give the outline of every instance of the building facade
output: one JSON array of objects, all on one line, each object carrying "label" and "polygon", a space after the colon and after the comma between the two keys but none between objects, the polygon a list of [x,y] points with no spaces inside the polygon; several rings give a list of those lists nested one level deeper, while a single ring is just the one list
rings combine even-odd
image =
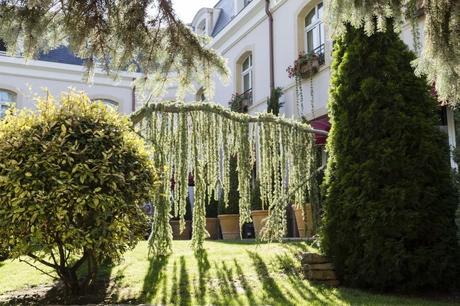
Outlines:
[{"label": "building facade", "polygon": [[[328,91],[331,71],[332,51],[332,42],[329,37],[327,26],[323,23],[324,5],[323,0],[219,0],[213,8],[203,8],[198,11],[190,25],[197,34],[211,36],[209,47],[214,49],[227,60],[231,75],[228,85],[215,78],[215,96],[210,99],[227,107],[235,95],[242,95],[248,102],[248,112],[252,114],[266,111],[267,99],[270,94],[270,29],[269,14],[273,16],[273,55],[274,85],[283,89],[284,94],[281,100],[284,104],[281,110],[283,116],[297,118],[304,115],[315,128],[328,130],[327,109]],[[301,80],[301,98],[299,98],[299,89],[294,78],[289,77],[287,70],[301,54],[312,53],[318,55],[318,67],[308,76]],[[452,110],[440,107],[440,127],[447,132],[450,145],[455,148],[460,130],[456,131],[455,117],[460,118]],[[402,29],[401,38],[411,49],[415,50],[411,24],[406,24]],[[202,90],[198,85],[196,95],[189,95],[188,100],[208,100],[202,94]],[[418,31],[423,38],[424,16],[422,12],[419,17]],[[323,144],[325,139],[320,139],[318,143]],[[456,167],[453,158],[451,166]],[[421,45],[418,52],[424,47]],[[269,13],[267,13],[267,1]]]},{"label": "building facade", "polygon": [[47,89],[55,98],[72,89],[86,92],[92,100],[100,100],[105,104],[116,109],[125,115],[134,111],[135,99],[132,82],[136,75],[122,72],[116,81],[105,73],[97,69],[91,83],[87,83],[84,79],[84,71],[83,60],[76,57],[65,47],[61,47],[39,56],[37,60],[26,60],[20,56],[6,56],[5,49],[0,47],[0,117],[4,116],[5,111],[13,106],[19,109],[36,109],[34,98],[37,95],[44,95]]}]

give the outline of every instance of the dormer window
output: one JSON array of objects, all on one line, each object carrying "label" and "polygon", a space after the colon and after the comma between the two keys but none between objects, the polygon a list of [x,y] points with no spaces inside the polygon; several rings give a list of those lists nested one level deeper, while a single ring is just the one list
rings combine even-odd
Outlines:
[{"label": "dormer window", "polygon": [[206,19],[205,19],[201,21],[198,25],[196,29],[196,33],[199,35],[203,35],[207,34],[206,27]]},{"label": "dormer window", "polygon": [[324,25],[322,21],[323,14],[324,10],[323,7],[323,3],[321,2],[314,7],[307,15],[305,19],[305,51],[308,53],[318,53],[316,54],[324,53],[324,48],[325,36]]}]

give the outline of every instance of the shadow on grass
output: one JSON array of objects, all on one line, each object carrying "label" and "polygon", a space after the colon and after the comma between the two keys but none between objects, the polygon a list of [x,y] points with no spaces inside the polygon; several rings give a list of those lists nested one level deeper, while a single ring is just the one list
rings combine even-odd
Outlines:
[{"label": "shadow on grass", "polygon": [[328,287],[314,283],[310,283],[304,280],[302,269],[299,262],[293,259],[294,258],[286,253],[282,255],[276,255],[275,259],[277,264],[285,275],[290,286],[304,301],[317,301],[323,304],[334,304],[334,300],[330,299],[329,297],[331,293]]},{"label": "shadow on grass", "polygon": [[208,259],[208,255],[206,250],[199,250],[194,253],[198,266],[198,288],[196,293],[197,301],[200,305],[206,305],[206,288],[207,282],[209,278],[209,274],[210,264]]},{"label": "shadow on grass", "polygon": [[142,302],[151,301],[156,294],[158,286],[163,277],[165,279],[165,268],[168,262],[169,258],[168,256],[163,256],[159,257],[155,257],[150,260],[148,269],[146,274],[144,278],[142,292],[138,300]]},{"label": "shadow on grass", "polygon": [[[170,303],[174,305],[191,305],[191,296],[190,289],[191,291],[190,283],[190,279],[186,267],[185,257],[181,256],[179,260],[179,268],[177,262],[178,261],[174,262],[174,265],[172,283],[171,298]],[[177,277],[177,273],[178,269],[179,269],[179,280]]]},{"label": "shadow on grass", "polygon": [[[258,277],[261,283],[263,288],[267,295],[267,298],[271,299],[274,303],[284,305],[294,305],[284,294],[278,285],[275,280],[270,274],[268,268],[266,264],[260,256],[260,255],[254,252],[248,252],[249,256],[253,262]],[[262,301],[265,303],[268,301]]]}]

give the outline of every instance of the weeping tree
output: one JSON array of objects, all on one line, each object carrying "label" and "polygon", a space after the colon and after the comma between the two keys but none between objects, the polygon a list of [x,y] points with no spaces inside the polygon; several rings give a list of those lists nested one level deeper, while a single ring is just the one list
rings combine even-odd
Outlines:
[{"label": "weeping tree", "polygon": [[141,71],[146,75],[137,81],[137,86],[141,89],[147,86],[150,92],[161,93],[167,79],[173,79],[181,84],[179,96],[190,86],[192,79],[204,85],[206,96],[211,96],[211,75],[215,71],[226,75],[225,63],[214,51],[202,47],[205,42],[205,38],[197,36],[177,18],[172,8],[171,0],[135,0],[131,1],[115,0],[91,0],[87,1],[65,0],[2,0],[0,4],[0,37],[6,45],[8,53],[22,55],[26,58],[35,58],[40,54],[61,45],[68,45],[73,52],[84,60],[87,68],[86,76],[90,78],[96,66],[101,68],[115,77],[120,70]]},{"label": "weeping tree", "polygon": [[458,276],[456,229],[454,218],[457,203],[451,175],[447,137],[436,126],[437,105],[424,78],[416,77],[410,63],[415,58],[388,23],[387,33],[378,33],[368,36],[362,28],[356,30],[347,25],[347,32],[335,42],[329,105],[332,128],[329,135],[327,147],[330,156],[325,177],[326,194],[322,234],[322,246],[325,252],[333,261],[340,277],[345,283],[357,286],[384,289],[448,288]]},{"label": "weeping tree", "polygon": [[[426,74],[429,82],[436,85],[436,89],[440,99],[444,102],[456,106],[460,100],[460,1],[454,0],[370,0],[363,1],[332,0],[325,1],[329,28],[333,35],[339,35],[345,32],[346,28],[343,24],[348,23],[358,28],[363,26],[367,35],[371,35],[377,31],[386,31],[385,19],[391,17],[396,21],[395,26],[400,29],[403,20],[408,20],[412,25],[416,45],[419,45],[418,39],[420,35],[416,27],[420,13],[425,13],[425,27],[424,48],[420,58],[414,61],[417,74]],[[374,17],[378,19],[378,27],[374,26]]]},{"label": "weeping tree", "polygon": [[[160,169],[164,169],[162,192],[158,193],[154,200],[157,208],[154,215],[153,229],[150,241],[151,250],[157,255],[167,255],[171,250],[171,230],[169,224],[169,214],[179,217],[183,229],[187,191],[188,174],[193,172],[196,190],[193,214],[193,231],[192,242],[195,249],[201,249],[205,237],[206,195],[214,195],[216,201],[221,194],[225,207],[229,202],[229,192],[231,188],[230,161],[236,156],[239,202],[240,226],[251,221],[250,213],[251,205],[251,176],[257,149],[260,178],[260,193],[262,201],[269,210],[269,218],[266,224],[265,240],[279,240],[286,234],[286,202],[292,197],[300,204],[304,199],[304,186],[308,184],[313,161],[315,157],[313,131],[307,124],[285,119],[266,113],[255,116],[228,111],[219,105],[211,103],[157,103],[146,106],[131,117],[138,131],[156,150],[155,165]],[[175,178],[174,190],[171,189],[170,178]]]}]

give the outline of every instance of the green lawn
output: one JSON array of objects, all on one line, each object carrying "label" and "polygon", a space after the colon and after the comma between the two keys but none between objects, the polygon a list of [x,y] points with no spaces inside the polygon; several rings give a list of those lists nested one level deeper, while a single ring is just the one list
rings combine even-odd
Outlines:
[{"label": "green lawn", "polygon": [[[206,252],[198,256],[191,250],[189,241],[175,241],[173,255],[163,260],[147,258],[147,246],[145,242],[139,244],[135,250],[126,254],[123,262],[112,267],[106,267],[100,278],[112,279],[112,286],[107,289],[105,302],[121,302],[181,305],[315,305],[402,305],[444,305],[439,303],[417,299],[378,295],[345,288],[335,289],[309,283],[301,279],[299,263],[293,255],[299,251],[310,249],[305,243],[295,242],[280,244],[259,244],[244,242],[205,242]],[[52,283],[51,279],[23,263],[17,261],[0,263],[0,296],[8,291],[21,289],[33,285]]]}]

